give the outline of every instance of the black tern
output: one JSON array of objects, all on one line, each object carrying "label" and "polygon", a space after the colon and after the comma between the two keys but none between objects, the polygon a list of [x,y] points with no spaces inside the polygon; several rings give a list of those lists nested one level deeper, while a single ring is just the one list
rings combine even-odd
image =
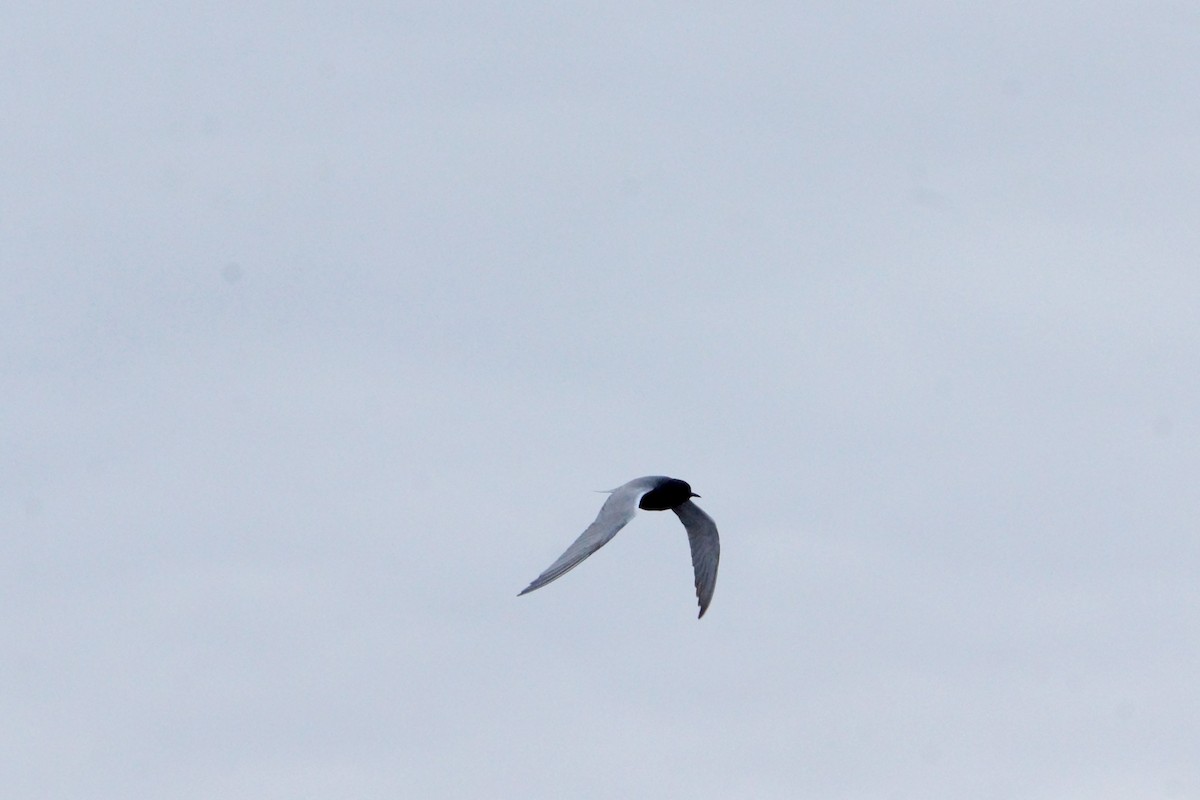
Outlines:
[{"label": "black tern", "polygon": [[688,534],[695,578],[695,586],[699,607],[699,617],[703,617],[711,601],[717,575],[720,547],[716,523],[690,499],[697,496],[686,481],[662,476],[647,476],[632,480],[613,490],[594,521],[559,558],[517,596],[523,595],[549,584],[575,567],[613,538],[635,515],[638,508],[658,511],[670,509],[679,517]]}]

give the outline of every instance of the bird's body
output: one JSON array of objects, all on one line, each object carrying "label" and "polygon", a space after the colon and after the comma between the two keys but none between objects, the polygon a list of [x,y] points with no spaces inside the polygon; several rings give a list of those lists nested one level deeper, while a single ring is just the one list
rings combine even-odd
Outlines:
[{"label": "bird's body", "polygon": [[635,479],[611,491],[595,520],[557,560],[519,594],[523,595],[542,587],[565,574],[605,544],[633,518],[639,508],[647,510],[672,510],[680,519],[688,533],[695,578],[695,586],[700,609],[699,616],[703,616],[710,602],[715,586],[720,547],[716,525],[710,517],[690,500],[697,496],[685,481],[663,476],[648,476]]}]

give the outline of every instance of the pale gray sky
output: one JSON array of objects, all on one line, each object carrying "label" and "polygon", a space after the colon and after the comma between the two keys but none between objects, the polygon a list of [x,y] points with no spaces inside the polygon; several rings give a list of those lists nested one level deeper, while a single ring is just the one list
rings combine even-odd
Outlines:
[{"label": "pale gray sky", "polygon": [[[0,787],[13,798],[240,800],[311,798],[1200,798],[1200,91],[1200,11],[1194,3],[922,4],[214,4],[188,9],[73,3],[0,8],[0,745]],[[672,514],[644,514],[591,560],[548,588],[515,597],[594,517],[602,490],[656,472],[690,480],[722,531],[723,561],[712,609],[697,622],[686,538]]]}]

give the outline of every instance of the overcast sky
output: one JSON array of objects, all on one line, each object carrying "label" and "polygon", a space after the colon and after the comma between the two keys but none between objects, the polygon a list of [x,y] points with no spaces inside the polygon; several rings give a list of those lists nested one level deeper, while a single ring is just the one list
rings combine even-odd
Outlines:
[{"label": "overcast sky", "polygon": [[[1183,3],[643,4],[7,4],[0,19],[0,781],[8,798],[203,800],[373,798],[1200,798],[1200,7]],[[585,565],[537,593],[515,597],[593,519],[607,489],[646,473],[688,479],[721,529],[723,562],[711,610],[697,622],[687,540],[673,514],[644,513]]]}]

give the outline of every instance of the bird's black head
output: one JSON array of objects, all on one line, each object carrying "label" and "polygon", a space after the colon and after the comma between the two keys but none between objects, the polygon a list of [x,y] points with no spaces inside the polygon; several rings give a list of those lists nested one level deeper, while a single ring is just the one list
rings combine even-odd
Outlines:
[{"label": "bird's black head", "polygon": [[689,484],[682,480],[669,478],[642,496],[638,506],[645,510],[665,510],[674,508],[686,502],[692,497],[699,497],[692,490]]}]

